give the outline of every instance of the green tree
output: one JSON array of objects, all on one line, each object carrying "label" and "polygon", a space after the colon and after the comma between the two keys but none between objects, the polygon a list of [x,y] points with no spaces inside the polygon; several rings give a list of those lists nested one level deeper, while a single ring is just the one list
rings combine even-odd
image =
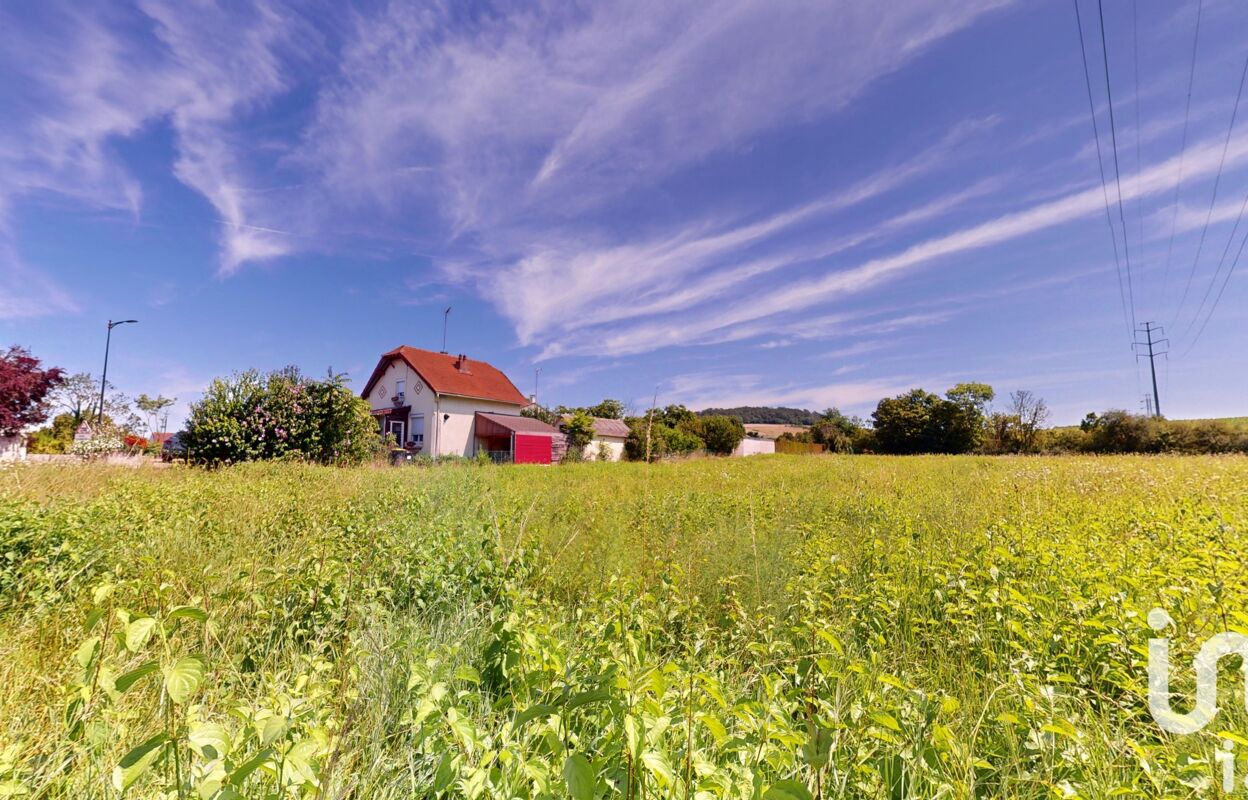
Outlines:
[{"label": "green tree", "polygon": [[523,416],[539,420],[553,426],[558,425],[560,418],[558,413],[538,404],[532,404],[521,410],[521,416]]},{"label": "green tree", "polygon": [[166,431],[169,410],[176,401],[176,398],[167,398],[159,394],[154,398],[141,393],[135,400],[135,405],[144,416],[145,433],[149,436],[154,433]]},{"label": "green tree", "polygon": [[991,386],[983,383],[971,382],[957,384],[946,392],[946,403],[940,407],[937,419],[939,430],[937,434],[942,441],[937,452],[956,453],[967,453],[979,447],[985,436],[987,406],[994,399],[995,393]]},{"label": "green tree", "polygon": [[593,417],[584,410],[577,410],[563,420],[561,428],[567,440],[567,446],[564,457],[564,461],[580,461],[584,459],[585,449],[593,439],[594,431]]},{"label": "green tree", "polygon": [[897,454],[928,453],[966,453],[977,447],[983,439],[985,428],[985,409],[995,394],[990,386],[980,383],[963,383],[951,388],[944,398],[921,389],[915,389],[902,395],[881,400],[872,416],[874,423],[874,444],[881,452]]},{"label": "green tree", "polygon": [[848,417],[836,408],[829,408],[823,412],[821,418],[812,425],[808,437],[811,442],[824,445],[828,451],[840,453],[855,452],[855,438],[865,426],[862,420],[856,417]]},{"label": "green tree", "polygon": [[[684,427],[674,427],[666,423],[663,411],[655,410],[652,419],[648,416],[630,417],[624,420],[629,427],[630,432],[625,444],[625,456],[628,460],[645,461],[647,449],[646,443],[648,430],[650,441],[649,452],[651,461],[656,461],[665,457],[685,455],[704,449],[705,443],[700,436],[689,429],[691,422],[682,414],[677,413],[675,417],[682,420]],[[698,424],[695,416],[691,424]]]},{"label": "green tree", "polygon": [[872,415],[877,446],[882,452],[894,454],[908,454],[940,451],[941,441],[937,419],[945,402],[939,396],[921,389],[916,389],[893,398],[881,399]]},{"label": "green tree", "polygon": [[608,398],[593,406],[592,405],[584,410],[591,416],[600,418],[615,419],[623,419],[625,412],[624,404],[620,401]]},{"label": "green tree", "polygon": [[722,415],[713,415],[700,418],[702,438],[709,452],[721,455],[730,455],[745,436],[745,427],[738,418]]}]

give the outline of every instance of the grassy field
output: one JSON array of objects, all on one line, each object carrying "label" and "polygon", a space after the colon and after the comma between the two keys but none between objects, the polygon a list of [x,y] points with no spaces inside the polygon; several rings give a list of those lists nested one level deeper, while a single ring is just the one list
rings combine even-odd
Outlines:
[{"label": "grassy field", "polygon": [[1248,625],[1248,460],[1241,458],[830,457],[704,460],[668,465],[337,470],[286,465],[248,466],[217,472],[37,466],[0,471],[0,797],[389,798],[794,798],[1219,796],[1221,743],[1238,746],[1239,774],[1248,773],[1248,727],[1238,672],[1225,663],[1221,712],[1207,731],[1177,738],[1163,733],[1146,710],[1147,610],[1160,605],[1173,616],[1174,686],[1185,709],[1196,646],[1211,633]]}]

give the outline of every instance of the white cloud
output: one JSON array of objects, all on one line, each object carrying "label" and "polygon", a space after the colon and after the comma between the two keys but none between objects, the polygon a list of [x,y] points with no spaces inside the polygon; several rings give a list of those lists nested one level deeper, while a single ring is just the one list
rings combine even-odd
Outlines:
[{"label": "white cloud", "polygon": [[[855,266],[752,295],[745,301],[724,309],[711,309],[607,330],[598,338],[589,338],[593,347],[612,354],[639,353],[667,346],[721,342],[758,334],[744,325],[844,299],[937,260],[1006,242],[1104,211],[1104,198],[1100,185],[957,231],[922,241],[896,253],[867,260]],[[1177,175],[1178,155],[1122,181],[1123,200],[1171,190]],[[1211,139],[1190,148],[1185,157],[1185,172],[1191,176],[1209,174],[1219,167],[1222,142]],[[1248,158],[1248,137],[1238,137],[1232,141],[1226,157],[1227,164],[1236,165]],[[582,346],[562,347],[557,343],[547,347],[547,355],[578,352]],[[759,331],[770,326],[755,326]]]}]

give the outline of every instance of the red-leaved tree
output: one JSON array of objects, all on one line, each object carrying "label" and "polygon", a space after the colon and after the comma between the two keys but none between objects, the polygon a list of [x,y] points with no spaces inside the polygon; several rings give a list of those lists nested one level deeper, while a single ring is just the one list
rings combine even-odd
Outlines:
[{"label": "red-leaved tree", "polygon": [[63,371],[55,367],[43,369],[39,360],[22,347],[14,345],[6,352],[0,355],[0,436],[10,436],[18,433],[28,426],[41,423],[47,419],[48,411],[45,400],[49,392],[62,381]]}]

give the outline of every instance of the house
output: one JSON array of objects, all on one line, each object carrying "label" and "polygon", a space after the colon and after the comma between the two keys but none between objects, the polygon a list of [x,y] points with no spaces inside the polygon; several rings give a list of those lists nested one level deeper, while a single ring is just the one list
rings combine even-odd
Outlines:
[{"label": "house", "polygon": [[592,439],[585,447],[583,455],[584,460],[592,460],[618,461],[623,458],[625,443],[629,434],[629,428],[622,420],[607,418],[593,417],[594,434]]},{"label": "house", "polygon": [[378,420],[380,433],[392,435],[397,443],[412,452],[434,456],[455,456],[474,457],[483,452],[494,460],[521,463],[550,463],[562,435],[557,429],[541,421],[519,415],[530,403],[503,372],[484,361],[406,346],[402,346],[383,354],[361,394]]},{"label": "house", "polygon": [[772,439],[748,437],[748,436],[740,441],[731,455],[737,457],[766,454],[774,454],[776,451],[776,441]]}]

